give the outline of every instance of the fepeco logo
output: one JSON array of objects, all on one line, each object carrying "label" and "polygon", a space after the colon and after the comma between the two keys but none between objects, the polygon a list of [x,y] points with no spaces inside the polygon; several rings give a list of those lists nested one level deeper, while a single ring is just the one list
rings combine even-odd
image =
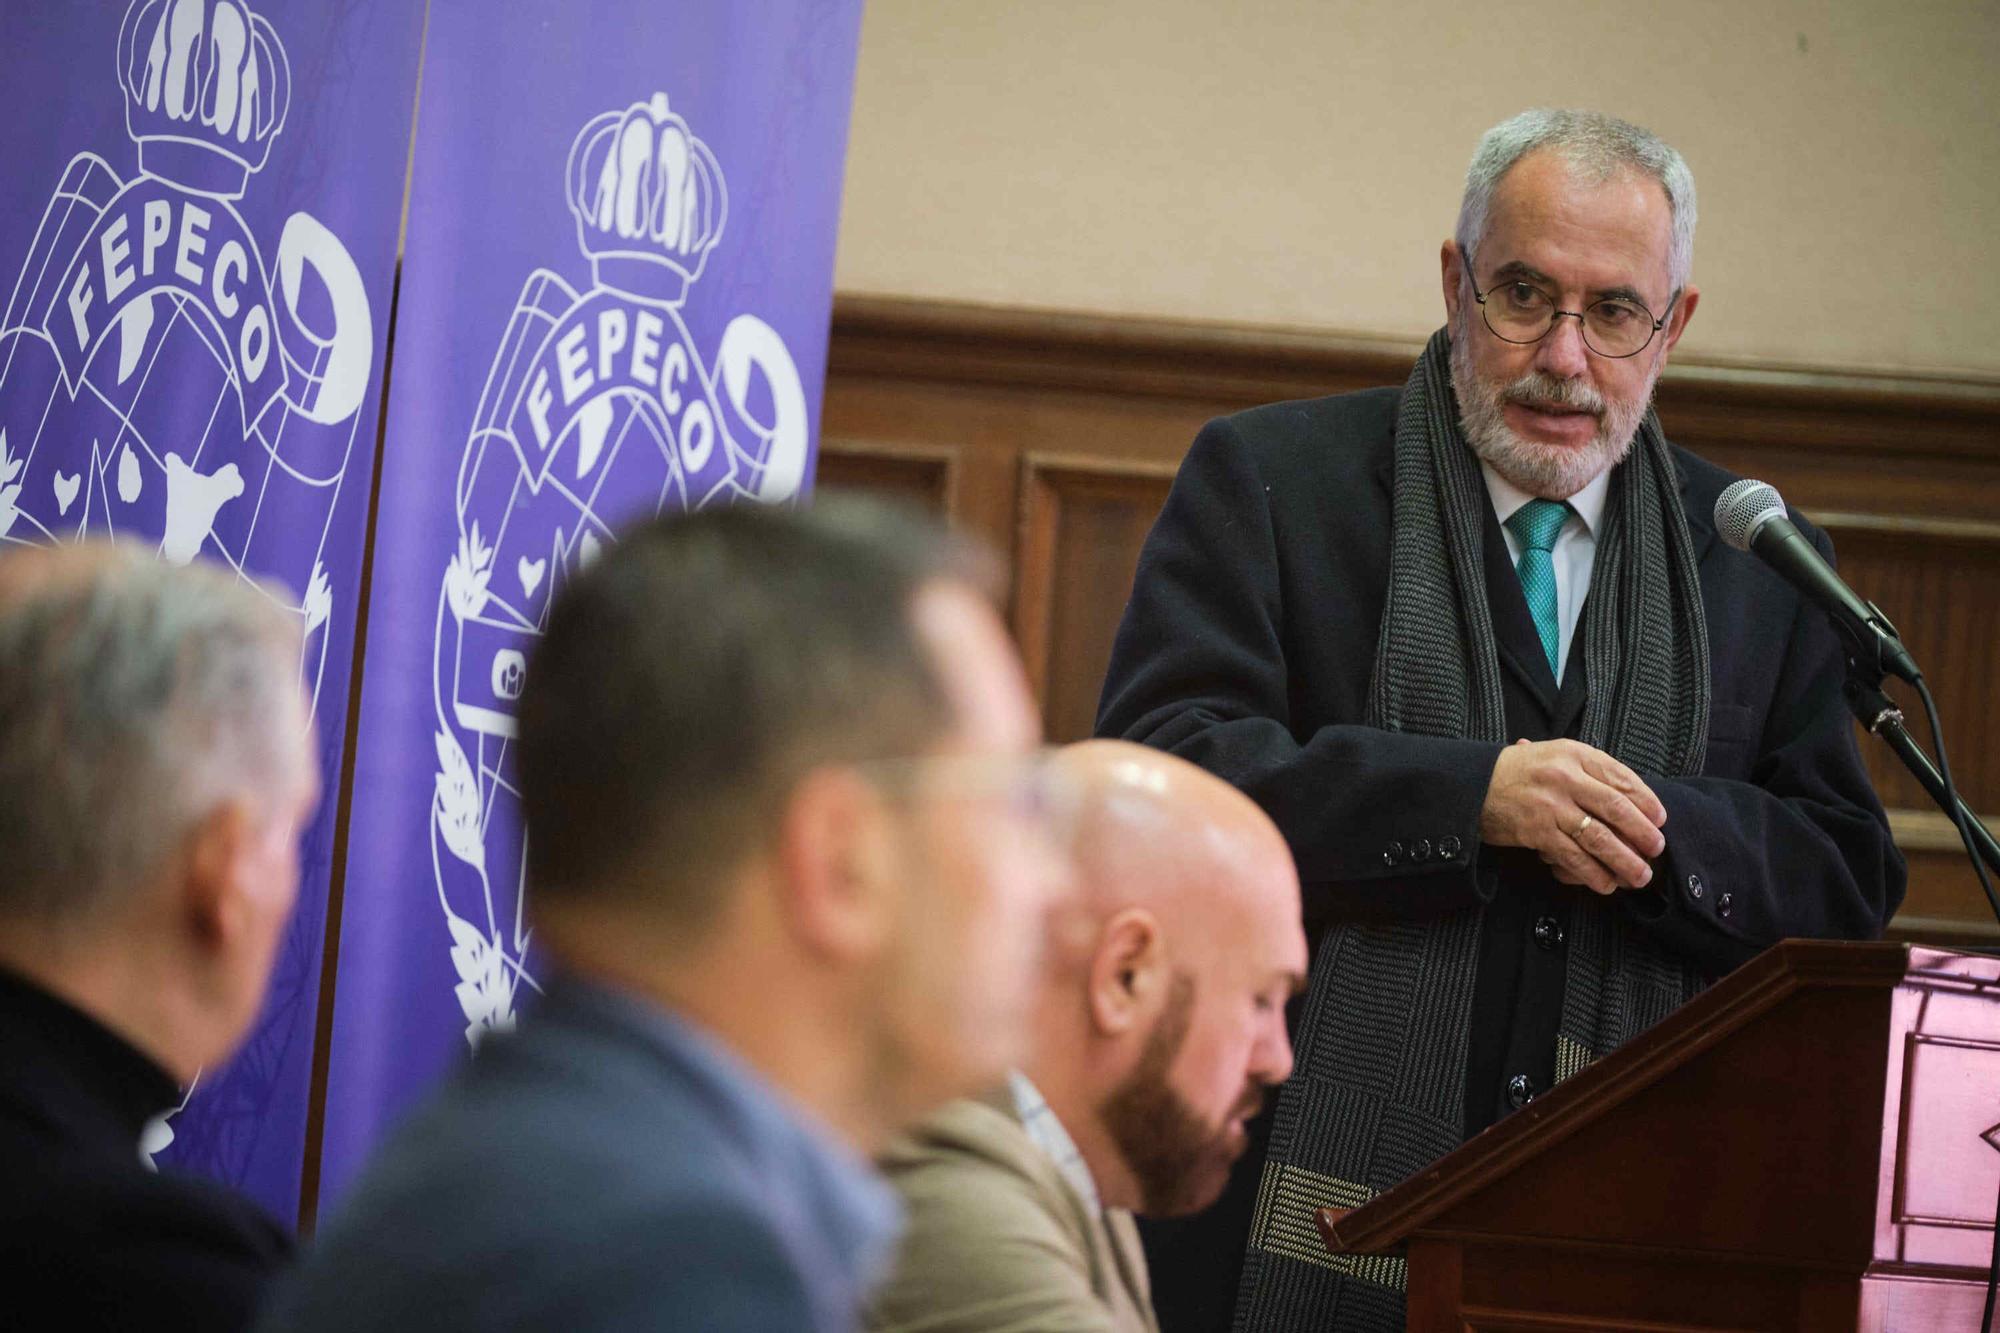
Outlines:
[{"label": "fepeco logo", "polygon": [[809,434],[806,395],[793,359],[777,331],[750,313],[729,320],[708,360],[682,315],[686,297],[724,236],[728,210],[726,183],[718,160],[661,93],[588,121],[572,143],[565,171],[566,198],[590,281],[580,288],[546,269],[529,275],[497,347],[467,440],[456,493],[457,533],[439,590],[434,655],[437,771],[431,806],[432,856],[468,1040],[512,1024],[518,985],[534,985],[522,912],[522,847],[515,776],[513,707],[552,599],[613,537],[614,525],[643,516],[744,500],[777,503],[792,501],[804,484]]},{"label": "fepeco logo", "polygon": [[[0,541],[37,544],[111,535],[154,543],[165,561],[214,558],[251,577],[299,619],[306,642],[302,674],[317,707],[335,591],[326,570],[327,538],[372,372],[374,332],[364,281],[338,236],[304,210],[284,216],[269,256],[255,226],[257,177],[284,129],[293,91],[287,54],[271,24],[244,0],[132,0],[116,35],[114,74],[133,157],[125,174],[91,150],[72,156],[47,202],[0,319]],[[292,1038],[315,952],[304,928],[287,941],[273,978],[271,1009],[232,1070],[232,1093],[183,1151],[210,1169],[234,1178],[261,1128],[264,1096]],[[156,1125],[148,1144],[162,1147],[173,1134]]]},{"label": "fepeco logo", "polygon": [[[291,90],[287,55],[268,22],[239,0],[133,0],[117,36],[117,75],[139,171],[127,181],[94,152],[74,156],[49,202],[0,324],[0,538],[34,542],[113,534],[157,540],[162,558],[183,563],[205,552],[250,574],[274,576],[305,593],[294,605],[309,635],[325,623],[332,595],[319,557],[372,367],[373,327],[362,277],[339,239],[306,211],[286,218],[270,265],[238,206],[284,125]],[[215,387],[216,407],[205,423],[185,419],[190,381]],[[285,508],[284,531],[258,531],[257,513],[276,500]],[[318,529],[299,541],[301,511]],[[309,678],[316,686],[324,661],[312,660]],[[301,421],[337,431],[296,429]]]}]

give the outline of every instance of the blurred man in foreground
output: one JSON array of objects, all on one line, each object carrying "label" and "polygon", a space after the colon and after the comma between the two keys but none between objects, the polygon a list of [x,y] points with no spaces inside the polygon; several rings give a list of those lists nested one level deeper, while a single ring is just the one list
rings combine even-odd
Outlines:
[{"label": "blurred man in foreground", "polygon": [[297,680],[298,633],[269,597],[231,573],[203,565],[169,568],[139,548],[92,544],[19,550],[0,559],[0,965],[0,1258],[7,1328],[230,1330],[248,1325],[269,1272],[290,1253],[288,1232],[249,1202],[208,1181],[149,1170],[138,1145],[147,1120],[177,1104],[202,1067],[228,1057],[260,1009],[277,944],[297,893],[297,834],[317,800],[308,711]]},{"label": "blurred man in foreground", "polygon": [[1292,1068],[1284,1004],[1305,982],[1306,955],[1296,871],[1277,828],[1246,796],[1183,760],[1122,742],[1090,742],[1064,750],[1057,764],[1082,801],[1074,846],[1081,891],[1072,939],[1059,949],[1039,998],[1036,1053],[992,1097],[949,1104],[886,1154],[885,1165],[908,1206],[909,1223],[895,1276],[873,1303],[875,1327],[957,1333],[1004,1329],[1155,1330],[1147,1273],[1131,1211],[1167,1217],[1197,1211],[1217,1198],[1246,1142],[1245,1125]]},{"label": "blurred man in foreground", "polygon": [[900,1210],[864,1160],[900,1125],[1021,1059],[1050,897],[1067,882],[1044,822],[1049,774],[1035,753],[1039,724],[1005,633],[960,556],[929,533],[878,509],[825,502],[807,513],[740,507],[650,524],[629,532],[559,598],[529,672],[519,714],[530,909],[548,964],[545,995],[517,1035],[491,1038],[469,1069],[395,1138],[365,1176],[273,1316],[277,1328],[839,1330],[847,1327],[888,1253]]}]

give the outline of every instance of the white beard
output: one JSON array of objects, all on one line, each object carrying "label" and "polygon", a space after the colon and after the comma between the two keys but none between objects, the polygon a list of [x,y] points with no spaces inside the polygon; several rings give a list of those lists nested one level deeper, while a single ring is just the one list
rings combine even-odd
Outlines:
[{"label": "white beard", "polygon": [[[1628,402],[1609,401],[1581,380],[1563,380],[1535,370],[1500,385],[1482,378],[1471,364],[1467,330],[1462,319],[1451,331],[1451,371],[1464,433],[1474,452],[1508,482],[1530,494],[1554,500],[1567,500],[1626,457],[1650,403],[1659,368],[1649,377],[1642,395]],[[1590,442],[1580,447],[1543,443],[1524,438],[1505,422],[1504,407],[1510,402],[1553,404],[1597,413],[1598,429]]]}]

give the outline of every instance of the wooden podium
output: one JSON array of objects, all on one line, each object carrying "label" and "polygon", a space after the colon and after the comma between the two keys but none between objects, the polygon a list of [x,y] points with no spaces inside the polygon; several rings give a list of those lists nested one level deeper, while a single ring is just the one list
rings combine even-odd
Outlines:
[{"label": "wooden podium", "polygon": [[1411,1333],[1721,1330],[1977,1330],[1983,1302],[2000,1170],[2000,959],[1902,945],[1787,941],[1732,974],[1662,1023],[1359,1210],[1321,1212],[1320,1231],[1336,1252],[1406,1252]]}]

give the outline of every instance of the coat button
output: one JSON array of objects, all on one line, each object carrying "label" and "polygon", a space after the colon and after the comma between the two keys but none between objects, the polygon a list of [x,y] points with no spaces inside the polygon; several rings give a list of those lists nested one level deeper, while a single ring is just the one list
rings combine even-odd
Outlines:
[{"label": "coat button", "polygon": [[1698,901],[1702,899],[1705,891],[1702,880],[1698,874],[1690,874],[1685,881],[1687,890],[1691,897]]},{"label": "coat button", "polygon": [[1385,866],[1392,867],[1399,865],[1403,860],[1405,852],[1403,844],[1398,841],[1391,841],[1384,850],[1382,859]]},{"label": "coat button", "polygon": [[1536,1096],[1532,1081],[1524,1074],[1517,1074],[1511,1078],[1506,1086],[1506,1095],[1509,1106],[1516,1110],[1527,1105]]},{"label": "coat button", "polygon": [[1413,862],[1422,863],[1431,860],[1433,848],[1429,840],[1424,838],[1418,838],[1409,848],[1410,857]]},{"label": "coat button", "polygon": [[1455,860],[1459,857],[1462,850],[1461,840],[1455,836],[1447,836],[1437,844],[1437,852],[1440,857],[1447,860]]},{"label": "coat button", "polygon": [[1544,951],[1552,951],[1563,945],[1565,933],[1561,923],[1552,915],[1543,915],[1535,921],[1532,932],[1535,943]]},{"label": "coat button", "polygon": [[1731,912],[1733,905],[1733,894],[1728,891],[1723,891],[1718,895],[1715,905],[1716,911],[1720,916],[1727,917]]}]

